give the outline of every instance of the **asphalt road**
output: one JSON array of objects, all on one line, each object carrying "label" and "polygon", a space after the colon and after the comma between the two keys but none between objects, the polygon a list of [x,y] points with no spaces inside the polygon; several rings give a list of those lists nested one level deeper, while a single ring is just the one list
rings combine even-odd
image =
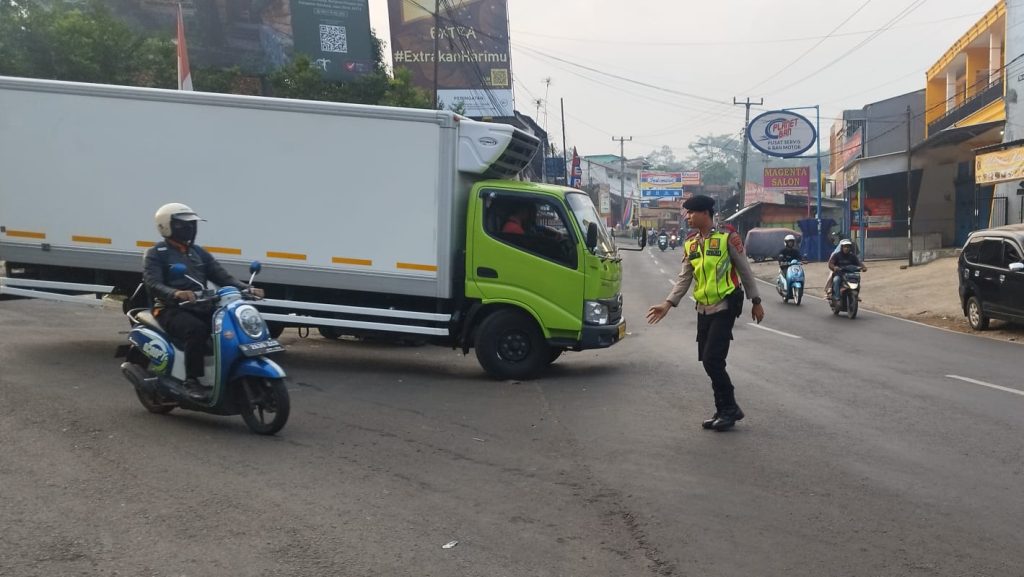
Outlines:
[{"label": "asphalt road", "polygon": [[176,411],[168,416],[149,415],[138,404],[113,355],[127,326],[116,309],[88,309],[23,300],[0,303],[0,575],[639,576],[1024,576],[1021,521],[1024,517],[1024,392],[1019,375],[1020,346],[952,333],[864,312],[855,321],[833,316],[820,300],[785,306],[769,286],[761,286],[768,316],[761,327],[738,323],[729,366],[747,417],[730,433],[703,432],[698,423],[712,410],[710,384],[696,360],[694,312],[684,304],[653,328],[642,323],[646,307],[663,299],[678,268],[679,252],[625,254],[628,339],[609,350],[567,354],[540,380],[521,383],[487,381],[474,360],[449,350],[298,338],[292,330],[283,337],[290,351],[278,358],[291,377],[292,415],[287,427],[274,439],[250,435],[241,420]]}]

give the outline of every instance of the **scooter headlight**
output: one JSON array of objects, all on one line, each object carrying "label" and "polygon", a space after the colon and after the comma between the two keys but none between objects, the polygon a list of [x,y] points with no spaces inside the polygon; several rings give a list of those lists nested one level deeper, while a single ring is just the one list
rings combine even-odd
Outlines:
[{"label": "scooter headlight", "polygon": [[238,307],[235,311],[235,315],[240,327],[246,335],[253,339],[257,339],[263,336],[267,333],[266,325],[256,308],[250,305],[245,305]]},{"label": "scooter headlight", "polygon": [[608,307],[604,304],[594,301],[586,301],[584,304],[584,320],[586,324],[597,325],[607,325],[609,321],[609,314]]}]

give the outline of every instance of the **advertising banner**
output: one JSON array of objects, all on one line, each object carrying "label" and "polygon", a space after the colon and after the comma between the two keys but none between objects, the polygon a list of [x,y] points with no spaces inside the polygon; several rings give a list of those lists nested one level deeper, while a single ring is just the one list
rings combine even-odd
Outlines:
[{"label": "advertising banner", "polygon": [[[287,64],[295,54],[307,55],[327,79],[345,81],[374,70],[368,0],[180,0],[188,43],[190,61],[193,67],[237,67],[248,74],[264,74]],[[104,2],[114,15],[149,33],[170,35],[174,33],[179,0],[135,0],[130,2]]]},{"label": "advertising banner", "polygon": [[[868,198],[864,200],[864,218],[869,232],[874,231],[890,231],[893,227],[894,203],[892,198]],[[861,229],[856,213],[853,217],[852,229],[857,230]],[[859,210],[859,207],[853,207],[852,210]]]},{"label": "advertising banner", "polygon": [[1024,180],[1024,146],[977,155],[975,161],[976,166],[975,175],[975,182],[979,185],[985,185],[1017,180]]},{"label": "advertising banner", "polygon": [[[436,24],[434,16],[427,8],[433,9],[434,3],[426,1],[388,0],[391,29],[392,58],[396,68],[406,68],[411,72],[414,85],[433,92],[435,64],[437,60],[437,76],[438,100],[448,109],[462,104],[466,116],[473,117],[508,117],[513,115],[514,106],[512,92],[507,5],[506,0],[451,0],[444,2]],[[454,8],[445,9],[446,4]]]},{"label": "advertising banner", "polygon": [[813,124],[803,116],[789,111],[771,111],[759,115],[750,122],[747,132],[747,138],[754,147],[765,154],[778,157],[788,157],[799,156],[811,148],[816,141],[816,131]]},{"label": "advertising banner", "polygon": [[764,168],[763,186],[767,189],[774,189],[782,191],[806,192],[810,186],[810,167],[792,167],[788,168]]},{"label": "advertising banner", "polygon": [[369,31],[370,27],[368,0],[290,0],[294,50],[296,54],[307,55],[323,72],[326,79],[343,80],[373,71],[373,54]]},{"label": "advertising banner", "polygon": [[578,189],[582,187],[582,175],[581,160],[575,147],[573,149],[573,154],[571,162],[571,169],[568,186]]},{"label": "advertising banner", "polygon": [[[662,198],[681,197],[683,194],[684,178],[684,173],[680,172],[646,171],[640,171],[640,184],[641,196],[647,198]],[[696,173],[698,181],[700,173]]]},{"label": "advertising banner", "polygon": [[702,183],[702,177],[700,171],[685,171],[681,173],[682,177],[682,182],[683,186],[700,186]]}]

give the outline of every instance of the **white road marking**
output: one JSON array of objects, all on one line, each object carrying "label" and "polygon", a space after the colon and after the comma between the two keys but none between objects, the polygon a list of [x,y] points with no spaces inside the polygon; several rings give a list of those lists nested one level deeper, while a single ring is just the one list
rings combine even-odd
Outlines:
[{"label": "white road marking", "polygon": [[996,385],[973,379],[956,375],[945,375],[948,378],[954,379],[1002,391],[1019,395],[1024,396],[1024,391]]},{"label": "white road marking", "polygon": [[666,274],[664,269],[660,268],[659,267],[659,272],[662,274]]},{"label": "white road marking", "polygon": [[790,338],[797,339],[803,339],[800,336],[794,335],[773,329],[765,327],[761,325],[754,323],[747,323],[748,325],[758,329],[774,333],[783,336]]}]

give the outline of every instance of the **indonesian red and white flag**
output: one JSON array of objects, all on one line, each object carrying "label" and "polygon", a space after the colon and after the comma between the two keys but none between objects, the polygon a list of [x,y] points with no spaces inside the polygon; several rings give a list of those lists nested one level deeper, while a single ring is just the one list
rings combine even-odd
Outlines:
[{"label": "indonesian red and white flag", "polygon": [[191,77],[186,43],[182,9],[181,5],[179,2],[177,14],[177,61],[178,83],[178,90],[193,91],[192,79]]}]

